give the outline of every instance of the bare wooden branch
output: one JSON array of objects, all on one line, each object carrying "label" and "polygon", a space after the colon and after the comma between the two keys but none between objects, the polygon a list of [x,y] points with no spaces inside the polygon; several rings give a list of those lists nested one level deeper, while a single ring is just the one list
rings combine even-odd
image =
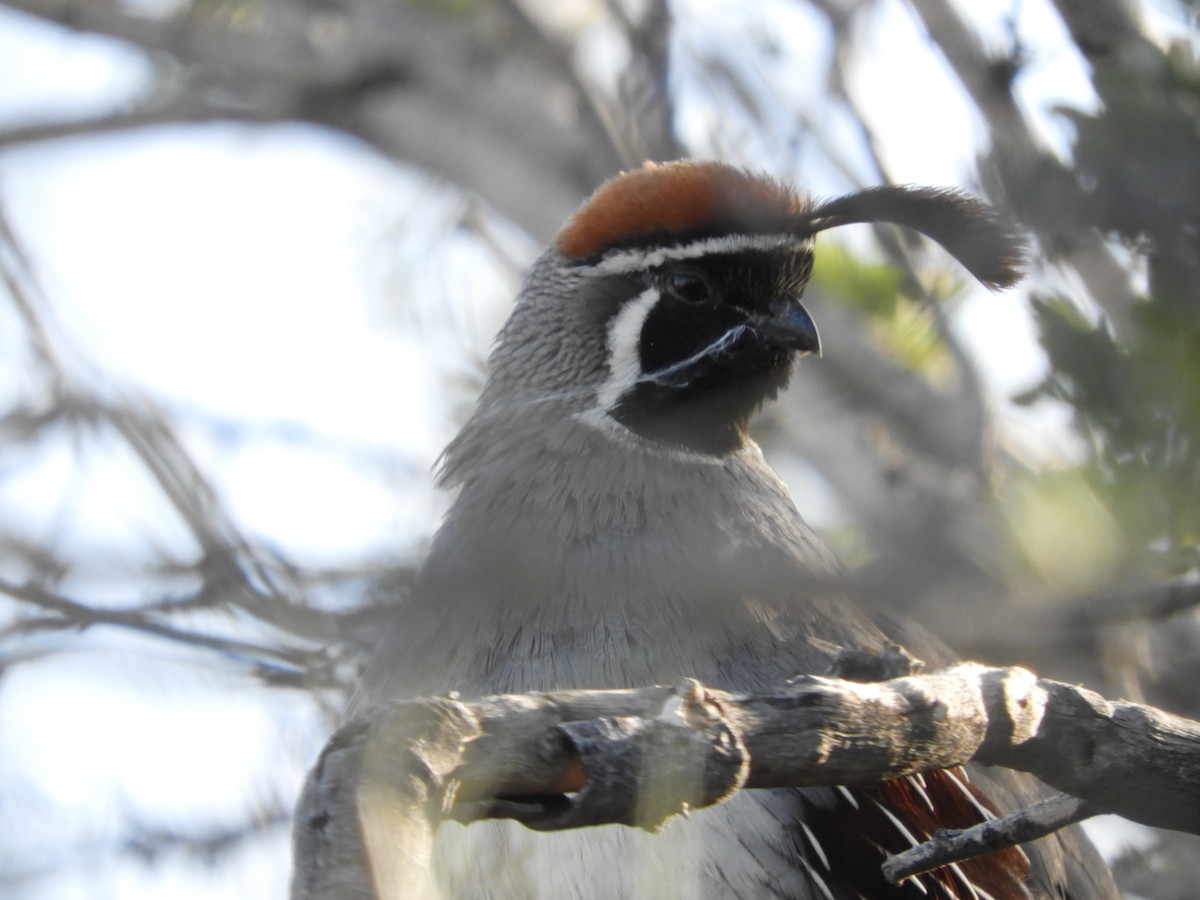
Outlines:
[{"label": "bare wooden branch", "polygon": [[[351,723],[335,736],[311,777],[299,810],[296,836],[298,897],[316,897],[323,878],[318,861],[336,859],[375,870],[378,835],[395,833],[397,815],[414,842],[412,851],[391,837],[387,842],[388,867],[399,857],[420,860],[439,819],[514,818],[539,831],[612,823],[655,829],[675,813],[717,803],[738,789],[867,784],[973,761],[1028,771],[1079,800],[1061,801],[966,834],[896,864],[899,879],[913,867],[939,865],[1036,837],[1090,814],[1113,811],[1138,822],[1200,833],[1200,724],[1132,703],[1113,703],[1081,688],[1039,679],[1028,670],[963,663],[935,673],[867,683],[806,676],[776,690],[749,695],[710,690],[691,680],[678,687],[500,696],[471,701],[428,700],[384,706]],[[329,844],[347,840],[361,842],[366,850]]]}]

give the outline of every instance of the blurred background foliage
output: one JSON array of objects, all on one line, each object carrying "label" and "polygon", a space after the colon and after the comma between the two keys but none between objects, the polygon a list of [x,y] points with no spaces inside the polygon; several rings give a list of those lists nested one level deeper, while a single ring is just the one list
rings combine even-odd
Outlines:
[{"label": "blurred background foliage", "polygon": [[1087,470],[1088,479],[1121,529],[1121,551],[1138,559],[1150,551],[1161,566],[1183,572],[1194,568],[1200,508],[1197,445],[1200,421],[1200,309],[1196,295],[1200,275],[1200,73],[1193,47],[1176,46],[1164,54],[1152,54],[1141,48],[1093,70],[1093,85],[1104,107],[1095,114],[1064,110],[1075,126],[1073,201],[1062,212],[1120,241],[1144,278],[1139,294],[1119,332],[1109,321],[1091,322],[1067,295],[1047,295],[1034,298],[1042,344],[1053,368],[1046,380],[1023,400],[1051,397],[1069,404],[1092,451]]},{"label": "blurred background foliage", "polygon": [[[895,229],[860,229],[822,239],[808,299],[828,350],[757,423],[759,437],[808,513],[850,565],[862,601],[916,618],[967,657],[1030,665],[1041,673],[1200,716],[1200,559],[1200,7],[1192,0],[963,0],[778,0],[768,3],[492,0],[163,0],[2,0],[14,23],[50,28],[60,42],[106,39],[137,62],[131,88],[80,112],[37,110],[0,121],[0,176],[25,152],[228,122],[256,131],[298,124],[337,138],[404,176],[403,204],[376,213],[371,229],[372,326],[404,335],[435,388],[425,421],[403,425],[444,442],[478,390],[486,347],[525,264],[597,183],[640,160],[711,156],[762,169],[825,196],[891,180],[957,184],[986,195],[1029,229],[1032,258],[1025,287],[1005,297],[982,296],[941,253]],[[0,784],[0,884],[7,896],[63,896],[62,870],[106,872],[102,894],[124,894],[110,860],[162,872],[183,859],[236,874],[229,882],[166,881],[227,897],[254,864],[271,870],[268,893],[282,894],[291,793],[333,722],[382,618],[402,614],[403,591],[439,509],[427,496],[429,458],[344,441],[281,421],[211,416],[149,385],[124,385],[109,360],[87,358],[55,323],[62,305],[23,243],[21,209],[14,203],[0,229],[6,344],[16,374],[0,408],[0,483],[18,484],[33,461],[68,454],[62,494],[79,500],[114,464],[139,485],[114,502],[154,507],[144,517],[187,533],[179,542],[150,527],[141,554],[119,555],[102,579],[60,539],[76,508],[64,502],[55,531],[27,527],[18,509],[0,517],[0,712],[19,702],[14,674],[67,656],[101,666],[159,655],[211,676],[219,696],[256,697],[248,721],[288,738],[289,765],[247,751],[243,809],[216,821],[181,808],[163,819],[119,810],[97,820]],[[219,461],[266,442],[285,454],[303,446],[373,479],[420,523],[364,551],[308,556],[245,523]],[[1142,832],[1110,847],[1128,891],[1149,898],[1192,897],[1198,856],[1190,839]],[[112,743],[134,763],[154,719],[132,716]],[[290,339],[283,326],[260,344],[264,368]],[[36,853],[13,831],[14,811],[40,839]],[[300,505],[322,493],[316,479],[293,486]],[[337,366],[334,347],[315,345],[310,358]],[[978,314],[999,304],[1016,311],[1008,320]],[[366,407],[367,416],[395,415],[387,400]],[[96,641],[104,629],[131,641]],[[181,780],[194,763],[174,760]],[[54,248],[69,267],[72,247]]]}]

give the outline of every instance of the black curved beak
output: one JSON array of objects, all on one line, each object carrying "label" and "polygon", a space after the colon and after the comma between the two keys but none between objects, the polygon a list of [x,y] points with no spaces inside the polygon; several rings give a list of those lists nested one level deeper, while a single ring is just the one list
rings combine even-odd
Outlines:
[{"label": "black curved beak", "polygon": [[771,345],[803,354],[821,355],[821,343],[816,325],[806,308],[795,297],[778,297],[770,300],[768,316],[756,316],[750,319],[749,325],[755,334]]}]

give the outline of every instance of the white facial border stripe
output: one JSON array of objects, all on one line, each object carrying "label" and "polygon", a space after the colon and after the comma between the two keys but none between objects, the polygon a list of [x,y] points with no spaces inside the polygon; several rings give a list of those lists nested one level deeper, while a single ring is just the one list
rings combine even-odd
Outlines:
[{"label": "white facial border stripe", "polygon": [[647,317],[660,298],[660,292],[655,288],[648,288],[623,306],[609,324],[607,335],[609,366],[609,377],[599,390],[597,396],[597,405],[600,410],[607,411],[613,409],[624,394],[636,386],[642,377],[639,347],[641,333]]},{"label": "white facial border stripe", "polygon": [[721,458],[680,449],[659,447],[632,432],[611,416],[610,412],[625,394],[643,380],[639,347],[641,335],[647,317],[660,298],[659,290],[649,287],[624,305],[610,323],[607,332],[607,347],[609,354],[609,377],[598,391],[596,406],[575,415],[576,420],[604,434],[614,441],[643,451],[648,450],[682,463],[712,465],[724,464]]},{"label": "white facial border stripe", "polygon": [[584,270],[590,274],[601,275],[613,275],[654,268],[668,262],[692,259],[712,254],[730,254],[748,250],[769,251],[784,249],[795,252],[810,249],[813,238],[782,234],[772,235],[731,235],[699,240],[685,245],[641,250],[622,250],[612,252]]}]

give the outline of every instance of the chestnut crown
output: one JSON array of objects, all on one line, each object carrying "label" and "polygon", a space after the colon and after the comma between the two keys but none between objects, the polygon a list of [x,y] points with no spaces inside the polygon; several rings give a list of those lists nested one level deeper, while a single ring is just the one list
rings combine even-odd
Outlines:
[{"label": "chestnut crown", "polygon": [[955,189],[910,186],[879,186],[820,203],[799,196],[789,187],[771,178],[721,163],[689,161],[647,165],[624,173],[601,186],[565,224],[554,245],[565,258],[585,264],[614,250],[658,247],[729,235],[788,235],[801,240],[831,228],[854,223],[885,222],[913,229],[939,243],[984,285],[994,290],[1011,286],[1021,277],[1026,245],[1014,223],[994,208]]}]

